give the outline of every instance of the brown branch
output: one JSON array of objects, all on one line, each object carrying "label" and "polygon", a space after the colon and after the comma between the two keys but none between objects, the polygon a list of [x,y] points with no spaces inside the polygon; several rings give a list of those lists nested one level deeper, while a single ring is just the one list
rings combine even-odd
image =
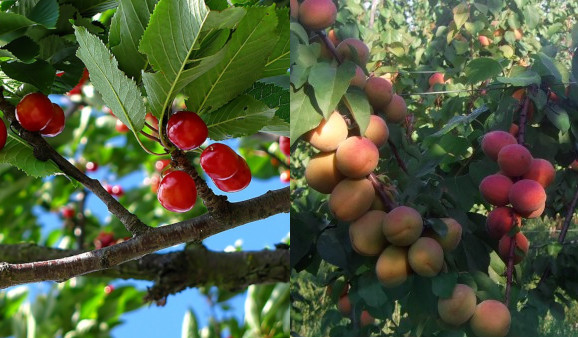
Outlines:
[{"label": "brown branch", "polygon": [[134,235],[141,234],[147,232],[150,228],[146,225],[135,215],[131,213],[105,190],[99,181],[91,178],[86,175],[58,153],[39,133],[27,131],[20,126],[15,117],[15,107],[4,98],[2,86],[0,89],[0,108],[10,123],[11,128],[17,132],[23,140],[33,147],[35,157],[42,161],[52,160],[62,172],[73,178],[82,184],[102,200],[107,207],[109,212],[116,216],[126,229]]},{"label": "brown branch", "polygon": [[385,193],[383,185],[377,178],[378,177],[374,174],[376,173],[371,173],[368,177],[368,178],[371,182],[373,186],[384,206],[387,210],[386,211],[388,212],[392,210],[397,207],[397,204]]},{"label": "brown branch", "polygon": [[395,145],[392,141],[388,139],[388,143],[394,155],[399,166],[405,173],[406,174],[408,174],[408,170],[404,162],[401,158],[396,146]]},{"label": "brown branch", "polygon": [[507,281],[505,293],[505,300],[504,302],[507,307],[509,304],[511,285],[513,281],[513,273],[515,254],[516,240],[515,236],[511,237],[511,238],[508,256],[507,269]]},{"label": "brown branch", "polygon": [[76,213],[76,219],[75,226],[73,231],[77,241],[77,246],[79,250],[84,250],[85,242],[85,226],[86,222],[85,211],[86,200],[88,192],[86,189],[83,189],[77,204]]},{"label": "brown branch", "polygon": [[[244,288],[249,285],[276,282],[285,282],[289,280],[289,251],[285,249],[254,251],[224,252],[211,251],[201,246],[193,246],[181,251],[164,254],[149,254],[139,259],[127,262],[114,267],[87,275],[87,277],[102,277],[145,280],[154,281],[156,285],[149,289],[148,299],[157,300],[189,287],[210,286],[216,285],[226,290],[236,291]],[[47,258],[58,259],[80,254],[79,250],[65,250],[43,247],[32,244],[14,244],[10,245],[0,245],[0,260],[15,263],[25,263]]]},{"label": "brown branch", "polygon": [[337,61],[339,65],[343,63],[343,61],[341,57],[337,52],[335,47],[331,41],[329,39],[325,33],[325,31],[318,31],[317,33],[320,37],[333,56],[334,56]]},{"label": "brown branch", "polygon": [[289,187],[272,191],[252,199],[230,204],[229,210],[231,223],[223,223],[213,217],[208,213],[195,218],[165,226],[154,228],[119,244],[97,250],[77,254],[69,257],[29,263],[0,263],[0,289],[15,285],[44,281],[64,281],[76,276],[107,269],[165,248],[186,242],[198,242],[216,234],[250,222],[266,218],[279,213],[290,212],[290,202]]}]

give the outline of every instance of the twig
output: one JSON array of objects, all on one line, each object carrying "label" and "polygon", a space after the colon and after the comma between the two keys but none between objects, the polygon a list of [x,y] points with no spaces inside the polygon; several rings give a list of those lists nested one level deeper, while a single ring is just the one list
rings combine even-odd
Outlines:
[{"label": "twig", "polygon": [[160,139],[149,134],[141,130],[140,133],[151,140],[156,142],[160,143]]},{"label": "twig", "polygon": [[77,244],[78,250],[84,250],[85,244],[85,226],[86,222],[85,211],[86,200],[88,192],[87,188],[83,190],[80,194],[79,199],[77,205],[77,209],[76,220],[75,225],[74,234],[77,240]]},{"label": "twig", "polygon": [[372,0],[370,13],[369,26],[370,30],[374,25],[376,12],[378,3],[379,3],[379,0]]},{"label": "twig", "polygon": [[390,140],[388,140],[388,143],[395,157],[398,164],[403,171],[408,175],[408,170],[404,162],[401,158],[397,149],[397,148],[394,143]]},{"label": "twig", "polygon": [[326,35],[324,31],[318,31],[317,33],[321,38],[324,43],[335,58],[337,61],[339,65],[343,63],[343,61],[341,57],[337,52],[334,45],[333,44]]},{"label": "twig", "polygon": [[273,153],[269,151],[266,147],[262,146],[261,145],[260,149],[265,152],[272,158],[278,161],[280,166],[281,166],[285,169],[289,169],[289,167],[284,160],[283,161],[280,157]]},{"label": "twig", "polygon": [[376,173],[371,173],[368,177],[381,200],[384,206],[387,210],[386,211],[388,212],[392,210],[397,207],[397,204],[385,193],[383,185],[377,178],[378,177],[374,174]]}]

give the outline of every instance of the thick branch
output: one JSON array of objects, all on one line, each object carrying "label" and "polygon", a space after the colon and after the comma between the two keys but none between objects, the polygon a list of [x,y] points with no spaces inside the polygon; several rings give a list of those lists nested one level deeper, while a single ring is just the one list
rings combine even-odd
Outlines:
[{"label": "thick branch", "polygon": [[[137,260],[130,261],[111,268],[90,274],[88,276],[146,280],[155,281],[156,285],[149,291],[149,298],[155,301],[188,287],[209,286],[215,285],[227,290],[233,291],[242,289],[249,285],[276,282],[285,282],[289,280],[289,251],[285,249],[253,251],[230,252],[232,253],[210,251],[201,246],[194,246],[181,251],[164,254],[149,254]],[[48,258],[55,259],[81,254],[79,250],[65,250],[43,247],[32,244],[15,244],[13,245],[0,245],[0,260],[15,263],[26,263]]]},{"label": "thick branch", "polygon": [[33,147],[34,153],[37,158],[44,161],[51,160],[66,174],[81,183],[103,201],[107,207],[109,212],[117,217],[130,233],[137,235],[148,231],[150,228],[146,225],[135,215],[131,213],[121,204],[106,191],[99,181],[91,178],[86,175],[58,153],[39,133],[34,132],[30,132],[22,128],[16,120],[15,113],[15,107],[6,100],[3,95],[3,88],[0,86],[0,108],[10,123],[13,129],[19,133],[20,137]]},{"label": "thick branch", "polygon": [[408,170],[406,165],[405,164],[398,151],[397,148],[394,143],[390,140],[388,140],[388,143],[400,168],[404,171],[404,173],[408,174]]},{"label": "thick branch", "polygon": [[290,202],[289,187],[268,192],[258,197],[248,200],[230,204],[228,215],[231,221],[227,223],[220,222],[208,213],[192,219],[158,228],[154,228],[131,239],[112,246],[64,258],[38,262],[16,264],[6,263],[0,263],[0,288],[26,283],[52,280],[57,281],[63,281],[76,276],[110,268],[128,261],[140,258],[147,254],[185,242],[199,242],[206,238],[246,223],[266,218],[270,216],[290,210]]}]

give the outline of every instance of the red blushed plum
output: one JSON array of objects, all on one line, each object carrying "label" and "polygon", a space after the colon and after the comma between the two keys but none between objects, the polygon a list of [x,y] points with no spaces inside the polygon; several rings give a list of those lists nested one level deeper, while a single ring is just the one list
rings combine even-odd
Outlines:
[{"label": "red blushed plum", "polygon": [[191,176],[182,171],[173,171],[162,178],[158,190],[158,194],[157,196],[159,201],[163,207],[170,211],[182,213],[191,210],[196,202],[197,194],[195,182]]},{"label": "red blushed plum", "polygon": [[[514,253],[514,264],[517,264],[521,262],[523,258],[527,253],[529,248],[529,242],[525,235],[520,232],[515,234],[516,247]],[[509,251],[510,245],[512,238],[505,234],[499,241],[498,252],[501,258],[507,263],[509,256]],[[523,251],[523,255],[520,254],[519,251]]]},{"label": "red blushed plum", "polygon": [[338,170],[347,177],[356,178],[361,178],[370,174],[377,166],[379,158],[379,152],[376,146],[372,141],[364,137],[354,136],[348,138],[340,144],[336,152],[335,159]]},{"label": "red blushed plum", "polygon": [[481,144],[484,154],[492,160],[497,161],[498,157],[498,154],[503,147],[510,144],[517,144],[516,138],[507,132],[503,131],[492,131],[485,134]]},{"label": "red blushed plum", "polygon": [[370,115],[370,120],[367,128],[365,131],[364,135],[369,139],[379,148],[384,145],[387,141],[389,136],[389,130],[387,125],[384,119],[376,115]]},{"label": "red blushed plum", "polygon": [[531,154],[528,149],[521,145],[517,144],[511,144],[503,147],[498,154],[498,164],[501,170],[506,176],[515,177],[521,176],[525,174],[529,171],[531,162],[532,162],[533,158]]},{"label": "red blushed plum", "polygon": [[488,233],[492,238],[496,239],[500,238],[506,234],[515,226],[521,226],[521,218],[512,208],[508,207],[498,207],[491,211],[488,215],[486,221],[486,226]]},{"label": "red blushed plum", "polygon": [[167,124],[167,134],[170,141],[180,149],[185,151],[195,149],[204,143],[208,136],[208,128],[204,122],[196,113],[188,111],[179,111],[170,117]]},{"label": "red blushed plum", "polygon": [[510,190],[509,198],[513,208],[521,215],[530,214],[540,208],[545,204],[546,198],[546,194],[544,189],[537,181],[526,179],[522,179],[514,184]]},{"label": "red blushed plum", "polygon": [[252,175],[249,167],[245,159],[239,156],[238,157],[238,165],[239,169],[233,176],[225,180],[221,180],[213,179],[213,181],[218,188],[223,191],[228,192],[236,192],[242,190],[248,186],[251,181]]},{"label": "red blushed plum", "polygon": [[490,175],[484,178],[479,185],[479,189],[484,199],[491,204],[497,206],[506,206],[509,202],[509,191],[513,184],[512,180],[508,177],[503,175],[497,174],[493,174],[495,175]]},{"label": "red blushed plum", "polygon": [[298,14],[299,20],[302,24],[304,26],[311,30],[322,30],[334,24],[337,16],[337,9],[332,0],[304,0],[299,6]]},{"label": "red blushed plum", "polygon": [[206,148],[202,153],[200,159],[200,165],[207,174],[210,177],[215,180],[223,180],[232,177],[239,169],[239,157],[233,149],[224,144],[218,143],[213,143]]},{"label": "red blushed plum", "polygon": [[37,92],[25,95],[16,107],[16,118],[23,128],[29,131],[39,131],[45,127],[54,116],[54,111],[52,103],[45,94]]},{"label": "red blushed plum", "polygon": [[545,188],[551,184],[555,178],[556,172],[552,164],[548,160],[538,158],[534,158],[530,164],[530,168],[527,173],[523,175],[523,179],[530,179],[538,182]]},{"label": "red blushed plum", "polygon": [[50,121],[44,128],[39,131],[44,136],[48,137],[52,137],[56,136],[62,132],[65,126],[65,115],[63,109],[58,105],[53,103],[53,117]]},{"label": "red blushed plum", "polygon": [[432,74],[429,79],[428,82],[430,86],[431,87],[432,87],[436,84],[444,84],[445,82],[444,78],[444,74],[442,73],[437,72],[437,73]]}]

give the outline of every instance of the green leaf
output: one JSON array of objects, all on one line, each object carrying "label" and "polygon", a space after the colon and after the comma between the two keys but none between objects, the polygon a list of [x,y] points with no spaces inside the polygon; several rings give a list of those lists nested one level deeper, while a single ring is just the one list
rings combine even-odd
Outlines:
[{"label": "green leaf", "polygon": [[290,123],[282,119],[277,116],[274,116],[268,123],[268,124],[261,128],[260,131],[263,132],[274,134],[280,136],[290,137]]},{"label": "green leaf", "polygon": [[501,73],[502,72],[502,68],[501,64],[497,61],[491,58],[484,57],[470,61],[466,67],[465,71],[467,78],[467,82],[473,84],[480,82],[493,77]]},{"label": "green leaf", "polygon": [[276,32],[277,18],[273,7],[257,7],[255,8],[247,8],[247,13],[238,25],[225,48],[226,54],[223,60],[216,65],[214,69],[195,80],[184,91],[188,95],[187,106],[195,111],[207,110],[215,110],[238,95],[248,88],[257,80],[261,78],[267,60],[277,41]]},{"label": "green leaf", "polygon": [[442,298],[449,298],[452,294],[455,286],[457,282],[458,275],[454,271],[449,273],[442,273],[432,278],[432,290],[433,294]]},{"label": "green leaf", "polygon": [[50,161],[43,162],[34,157],[32,148],[26,143],[19,138],[11,134],[10,133],[5,146],[0,153],[0,163],[8,163],[18,168],[23,171],[28,175],[36,177],[43,177],[61,173],[59,169],[54,162]]},{"label": "green leaf", "polygon": [[535,61],[532,69],[536,71],[540,76],[545,77],[553,77],[553,82],[558,83],[562,81],[562,76],[560,72],[554,63],[554,60],[545,54],[540,52],[533,56]]},{"label": "green leaf", "polygon": [[217,141],[235,137],[245,136],[254,134],[267,124],[274,116],[274,109],[270,108],[264,103],[253,98],[247,95],[242,95],[219,109],[209,114],[204,114],[202,117],[208,128],[210,138]]},{"label": "green leaf", "polygon": [[453,129],[460,125],[468,125],[478,118],[478,116],[487,111],[488,109],[485,105],[476,109],[469,114],[461,116],[454,116],[445,124],[443,128],[438,131],[429,137],[438,137],[444,135]]},{"label": "green leaf", "polygon": [[143,128],[146,111],[140,91],[133,80],[129,79],[123,72],[118,69],[118,63],[114,57],[99,38],[87,32],[86,28],[80,27],[75,27],[75,34],[80,47],[77,52],[78,57],[84,62],[90,74],[90,80],[94,86],[102,96],[105,103],[123,123],[131,129],[135,135]]},{"label": "green leaf", "polygon": [[276,108],[275,116],[279,117],[283,120],[288,123],[290,122],[290,102],[289,91],[285,89],[270,83],[257,82],[245,93],[267,104],[271,108]]},{"label": "green leaf", "polygon": [[6,75],[15,80],[31,84],[33,85],[43,92],[47,93],[50,86],[54,80],[55,74],[55,68],[43,60],[38,60],[30,64],[19,62],[15,62],[5,63],[1,65],[2,70]]},{"label": "green leaf", "polygon": [[59,6],[56,0],[40,0],[34,7],[27,17],[35,22],[40,24],[49,29],[54,29],[58,20],[59,12]]},{"label": "green leaf", "polygon": [[119,6],[116,11],[112,20],[109,33],[109,45],[119,64],[120,69],[124,71],[127,75],[136,79],[140,78],[140,74],[146,63],[146,57],[138,51],[139,42],[145,30],[154,7],[158,0],[135,1],[125,0],[120,0]]},{"label": "green leaf", "polygon": [[344,99],[344,103],[352,114],[360,129],[360,133],[364,134],[367,127],[369,123],[371,112],[371,108],[365,93],[361,90],[356,88],[351,88],[345,95]]},{"label": "green leaf", "polygon": [[452,9],[454,21],[458,30],[463,26],[468,19],[469,17],[469,8],[468,4],[464,3],[461,3]]},{"label": "green leaf", "polygon": [[565,133],[570,129],[570,120],[568,114],[565,109],[557,105],[548,106],[546,110],[546,114],[547,118],[551,121],[553,125],[561,131]]},{"label": "green leaf", "polygon": [[528,86],[532,84],[539,84],[541,80],[539,75],[535,72],[531,70],[528,70],[517,74],[512,77],[497,77],[496,80],[501,83],[510,84],[517,87],[524,87]]},{"label": "green leaf", "polygon": [[11,42],[2,48],[9,51],[16,57],[21,61],[26,62],[34,61],[32,60],[38,55],[39,51],[39,45],[27,36],[23,36]]},{"label": "green leaf", "polygon": [[13,13],[0,13],[0,46],[4,45],[24,34],[23,28],[31,26],[35,24],[34,22],[22,15],[17,14]]},{"label": "green leaf", "polygon": [[310,98],[314,96],[308,86],[305,86],[296,92],[292,86],[292,92],[290,96],[291,102],[290,106],[291,110],[291,120],[290,139],[292,144],[300,137],[307,132],[317,127],[323,118],[321,114],[314,108]]},{"label": "green leaf", "polygon": [[532,30],[540,23],[541,19],[540,20],[540,15],[543,14],[541,10],[537,8],[537,6],[536,5],[526,4],[524,7],[523,11],[525,22],[529,29]]},{"label": "green leaf", "polygon": [[349,86],[349,83],[355,74],[355,64],[351,62],[346,62],[336,68],[329,64],[324,62],[322,63],[318,63],[312,67],[309,76],[309,82],[313,87],[315,91],[315,96],[319,106],[326,120],[331,115],[346,92]]},{"label": "green leaf", "polygon": [[198,321],[196,315],[190,308],[185,314],[182,325],[181,338],[200,338],[199,332]]},{"label": "green leaf", "polygon": [[81,14],[86,17],[92,16],[98,13],[103,12],[107,10],[116,8],[118,5],[118,0],[70,0],[66,2],[69,3],[78,9]]},{"label": "green leaf", "polygon": [[246,10],[242,8],[238,7],[230,7],[226,9],[221,11],[210,11],[205,23],[202,27],[202,31],[225,29],[231,29],[235,28],[240,21],[246,14]]},{"label": "green leaf", "polygon": [[282,19],[288,17],[288,8],[277,9],[276,13],[279,18],[279,23],[277,29],[278,38],[277,42],[269,56],[262,77],[268,77],[286,74],[289,68],[290,50],[290,44],[289,37],[290,33],[289,28],[289,20]]}]

